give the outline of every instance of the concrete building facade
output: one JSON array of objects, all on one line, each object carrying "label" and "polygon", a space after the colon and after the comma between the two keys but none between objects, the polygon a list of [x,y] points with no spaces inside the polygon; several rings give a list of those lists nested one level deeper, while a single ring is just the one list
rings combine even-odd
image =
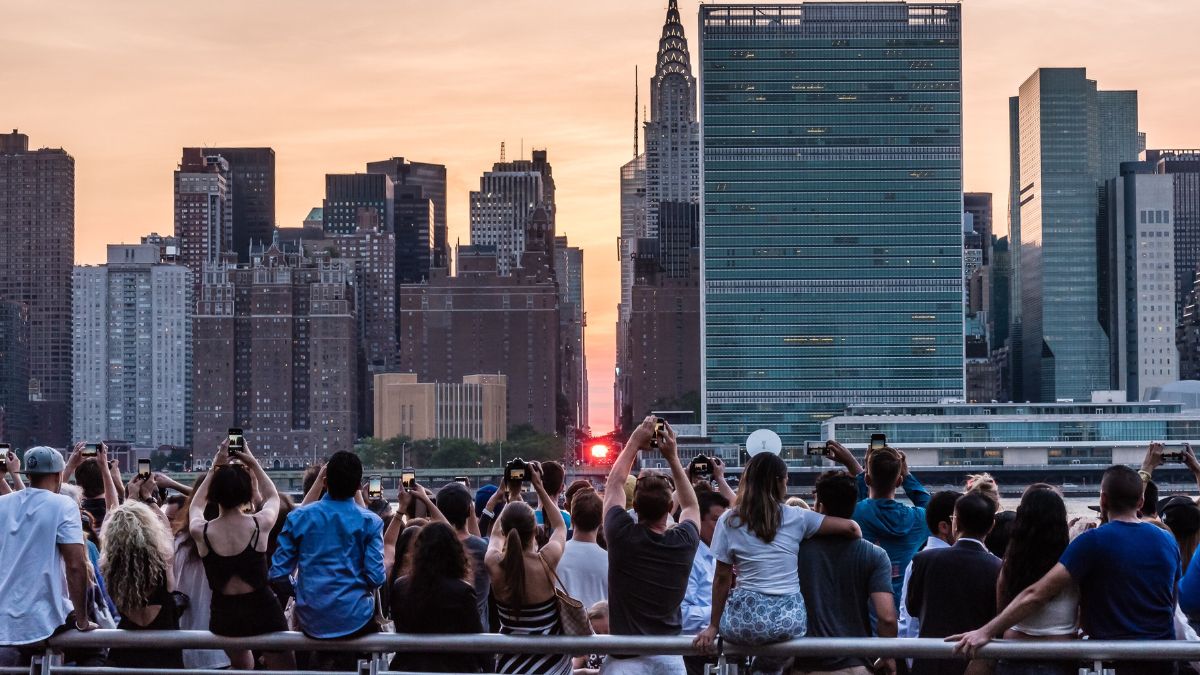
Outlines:
[{"label": "concrete building facade", "polygon": [[174,233],[181,245],[180,262],[191,271],[194,289],[198,290],[205,266],[216,263],[225,251],[232,251],[232,238],[234,218],[233,183],[228,160],[213,151],[199,148],[184,148],[181,161],[174,175]]},{"label": "concrete building facade", "polygon": [[314,261],[294,253],[285,254],[273,245],[265,251],[252,251],[251,263],[237,266],[230,256],[206,271],[194,319],[193,392],[194,446],[199,454],[217,446],[230,427],[242,427],[257,456],[268,466],[285,465],[290,462],[311,463],[340,450],[352,450],[356,438],[359,347],[352,266],[346,260]]},{"label": "concrete building facade", "polygon": [[190,442],[192,325],[191,320],[192,279],[188,268],[164,261],[161,246],[149,243],[137,245],[108,245],[106,265],[76,267],[74,272],[73,369],[72,429],[75,439],[93,442],[117,438],[141,446],[187,446]]},{"label": "concrete building facade", "polygon": [[438,383],[420,382],[416,374],[408,373],[375,374],[375,438],[386,439],[402,436],[414,440],[464,438],[480,443],[491,443],[507,439],[507,377],[503,375],[469,375],[463,377],[461,383]]}]

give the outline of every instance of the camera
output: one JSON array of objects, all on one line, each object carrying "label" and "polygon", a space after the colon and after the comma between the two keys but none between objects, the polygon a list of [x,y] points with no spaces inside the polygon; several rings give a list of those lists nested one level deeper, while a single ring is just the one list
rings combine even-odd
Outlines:
[{"label": "camera", "polygon": [[527,464],[523,459],[515,458],[508,463],[505,468],[505,473],[506,481],[510,483],[521,483],[528,482],[529,476]]},{"label": "camera", "polygon": [[402,480],[402,487],[407,490],[412,489],[415,481],[415,470],[411,467],[403,470],[401,478]]},{"label": "camera", "polygon": [[702,455],[698,455],[690,462],[689,469],[693,475],[707,477],[711,476],[713,472],[711,460],[706,456]]},{"label": "camera", "polygon": [[870,450],[880,450],[885,448],[887,444],[886,441],[886,435],[881,433],[875,433],[871,435],[870,446]]},{"label": "camera", "polygon": [[806,454],[810,456],[821,456],[825,455],[828,448],[828,443],[824,441],[806,441]]}]

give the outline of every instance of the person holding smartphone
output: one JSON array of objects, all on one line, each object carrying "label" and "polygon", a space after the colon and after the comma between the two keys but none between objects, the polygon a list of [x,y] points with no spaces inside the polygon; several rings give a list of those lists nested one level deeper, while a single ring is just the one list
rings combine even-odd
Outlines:
[{"label": "person holding smartphone", "polygon": [[108,467],[107,445],[100,443],[88,443],[80,442],[75,444],[67,464],[69,471],[68,475],[73,475],[76,483],[83,491],[81,508],[91,514],[97,531],[101,529],[107,512],[116,508],[120,502],[118,492]]},{"label": "person holding smartphone", "polygon": [[[289,630],[282,608],[268,583],[268,534],[275,524],[280,506],[279,495],[274,485],[247,446],[232,452],[227,439],[217,452],[208,475],[195,492],[189,510],[189,531],[194,540],[212,590],[212,598],[209,629],[215,634],[228,637],[244,637]],[[290,670],[296,668],[292,652],[266,653],[264,660],[269,670]],[[250,650],[225,650],[234,669],[254,670],[255,664]],[[263,500],[261,509],[254,513],[245,513],[253,498],[252,475],[256,479]],[[220,508],[218,518],[208,521],[204,515],[210,499],[214,500]],[[239,465],[232,465],[234,458],[240,461]]]}]

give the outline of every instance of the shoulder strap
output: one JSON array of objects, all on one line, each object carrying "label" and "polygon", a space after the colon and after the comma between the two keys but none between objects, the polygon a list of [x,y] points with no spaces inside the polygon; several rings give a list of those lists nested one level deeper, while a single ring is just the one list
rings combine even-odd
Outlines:
[{"label": "shoulder strap", "polygon": [[566,591],[565,586],[564,586],[556,573],[549,565],[542,554],[539,551],[538,557],[547,574],[547,576],[551,583],[552,589],[561,590],[565,595]]},{"label": "shoulder strap", "polygon": [[211,544],[207,535],[207,531],[209,523],[210,522],[206,521],[203,528],[202,537],[204,542],[210,553],[214,552],[213,551]]},{"label": "shoulder strap", "polygon": [[255,530],[251,540],[250,544],[252,548],[256,549],[259,541],[260,533],[260,526],[259,522],[256,517],[251,517],[255,525]]}]

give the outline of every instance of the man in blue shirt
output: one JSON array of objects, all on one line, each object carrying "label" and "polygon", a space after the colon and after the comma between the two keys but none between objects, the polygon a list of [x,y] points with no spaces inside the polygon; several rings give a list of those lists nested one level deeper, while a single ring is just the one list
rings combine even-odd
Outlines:
[{"label": "man in blue shirt", "polygon": [[[1143,502],[1143,479],[1129,467],[1118,465],[1106,469],[1101,484],[1100,508],[1106,524],[1083,533],[1070,543],[1057,564],[1038,581],[1024,590],[992,621],[972,632],[947,638],[958,642],[956,651],[973,656],[994,637],[1038,612],[1073,582],[1079,587],[1081,618],[1084,631],[1092,640],[1170,640],[1175,638],[1173,621],[1176,604],[1176,590],[1181,568],[1179,550],[1171,534],[1151,524],[1139,521],[1138,514]],[[1174,673],[1176,668],[1172,662],[1116,663],[1117,675],[1156,675]]]},{"label": "man in blue shirt", "polygon": [[[362,481],[362,463],[354,453],[340,451],[333,455],[326,466],[325,479],[326,494],[319,501],[298,508],[290,514],[280,535],[269,576],[274,586],[288,585],[292,574],[296,574],[295,586],[296,610],[302,631],[310,637],[326,639],[351,638],[376,631],[374,593],[385,581],[383,558],[383,524],[379,517],[356,503],[353,498]],[[328,652],[317,655],[319,669],[355,670],[356,655]]]},{"label": "man in blue shirt", "polygon": [[[889,447],[869,452],[866,459],[867,467],[865,472],[851,453],[843,446],[835,441],[828,441],[827,456],[843,465],[856,479],[860,494],[860,500],[855,509],[853,519],[861,526],[863,539],[880,547],[887,553],[892,566],[891,577],[895,602],[899,605],[903,589],[904,574],[913,557],[930,535],[925,519],[925,506],[929,503],[930,495],[924,487],[908,470],[906,460],[902,453]],[[903,504],[895,498],[897,489],[902,487],[914,506]]]},{"label": "man in blue shirt", "polygon": [[[696,635],[708,627],[712,610],[712,589],[716,566],[716,560],[710,549],[717,522],[730,506],[730,501],[719,493],[710,490],[699,492],[697,496],[700,510],[700,540],[689,577],[687,589],[681,605],[681,625],[683,634]],[[683,657],[688,675],[701,675],[710,659],[702,655]]]}]

